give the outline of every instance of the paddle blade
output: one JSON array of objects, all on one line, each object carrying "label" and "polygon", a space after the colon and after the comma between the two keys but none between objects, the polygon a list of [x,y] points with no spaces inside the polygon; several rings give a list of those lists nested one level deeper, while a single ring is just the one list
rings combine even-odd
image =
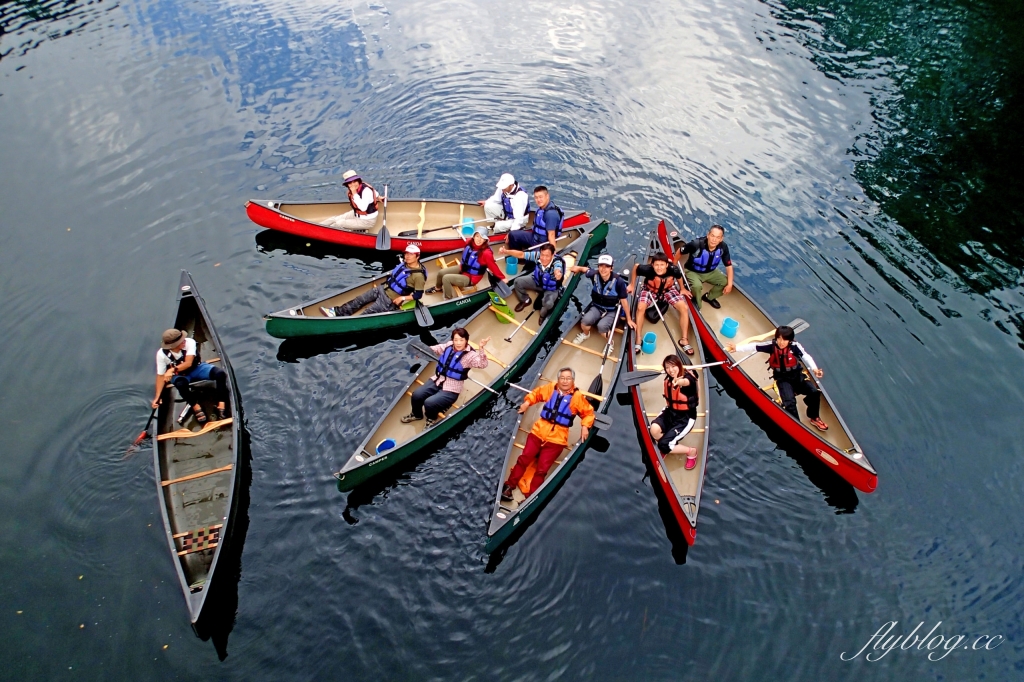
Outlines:
[{"label": "paddle blade", "polygon": [[794,333],[800,333],[805,330],[809,328],[809,323],[802,319],[796,317],[790,324],[794,331]]},{"label": "paddle blade", "polygon": [[411,353],[425,356],[431,359],[436,359],[436,356],[431,349],[421,342],[416,340],[412,340],[407,344],[407,348]]},{"label": "paddle blade", "polygon": [[620,374],[619,379],[623,386],[630,387],[645,383],[661,376],[663,372],[650,370],[637,370]]},{"label": "paddle blade", "polygon": [[495,292],[504,299],[509,299],[512,295],[512,291],[508,284],[502,280],[496,280],[494,287]]},{"label": "paddle blade", "polygon": [[594,426],[599,429],[606,430],[611,428],[613,421],[611,417],[605,414],[599,413],[595,413],[595,419]]},{"label": "paddle blade", "polygon": [[618,405],[622,406],[627,407],[632,405],[632,397],[630,393],[626,392],[621,392],[616,394],[616,401]]},{"label": "paddle blade", "polygon": [[[603,376],[599,373],[591,383],[588,389],[588,392],[596,395],[603,395]],[[591,403],[596,409],[601,402],[593,398],[587,398]]]},{"label": "paddle blade", "polygon": [[607,452],[610,446],[609,440],[599,435],[595,435],[590,440],[589,447],[595,451],[601,453]]},{"label": "paddle blade", "polygon": [[428,309],[419,301],[417,301],[414,310],[415,317],[418,325],[422,327],[429,327],[434,324],[434,320]]},{"label": "paddle blade", "polygon": [[377,235],[375,247],[378,250],[391,250],[391,237],[387,228],[384,224]]}]

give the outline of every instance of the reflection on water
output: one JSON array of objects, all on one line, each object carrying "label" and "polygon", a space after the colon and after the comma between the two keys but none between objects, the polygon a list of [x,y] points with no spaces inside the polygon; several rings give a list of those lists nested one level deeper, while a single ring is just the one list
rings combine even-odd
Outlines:
[{"label": "reflection on water", "polygon": [[[960,317],[931,284],[937,280],[983,294],[1024,284],[1024,215],[1019,202],[1024,193],[1024,175],[1018,171],[1024,139],[1024,10],[1019,3],[1002,1],[965,3],[955,0],[918,4],[851,2],[802,3],[797,1],[773,0],[767,3],[780,21],[781,34],[796,36],[811,52],[811,58],[823,73],[849,86],[864,89],[872,101],[871,121],[858,122],[860,129],[850,151],[856,160],[856,177],[887,217],[868,227],[851,226],[925,296],[937,300],[945,317]],[[988,315],[1003,332],[1012,331],[1024,341],[1024,318],[1014,305],[991,298],[999,313]]]}]

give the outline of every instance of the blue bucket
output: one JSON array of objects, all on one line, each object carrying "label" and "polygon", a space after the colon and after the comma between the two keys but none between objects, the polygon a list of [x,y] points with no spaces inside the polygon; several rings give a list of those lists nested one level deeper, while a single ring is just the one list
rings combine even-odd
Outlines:
[{"label": "blue bucket", "polygon": [[657,345],[657,337],[655,332],[648,332],[644,334],[642,342],[642,352],[649,355],[654,353]]},{"label": "blue bucket", "polygon": [[719,332],[727,338],[733,338],[736,336],[739,324],[737,321],[729,317],[726,317]]},{"label": "blue bucket", "polygon": [[506,262],[506,274],[509,276],[515,276],[518,272],[518,258],[513,256],[507,256],[505,260]]},{"label": "blue bucket", "polygon": [[461,229],[461,233],[464,238],[471,238],[475,230],[475,225],[473,219],[468,217],[464,217],[462,221]]},{"label": "blue bucket", "polygon": [[375,450],[378,455],[383,452],[391,449],[395,447],[396,443],[394,439],[389,438],[385,438],[377,444]]}]

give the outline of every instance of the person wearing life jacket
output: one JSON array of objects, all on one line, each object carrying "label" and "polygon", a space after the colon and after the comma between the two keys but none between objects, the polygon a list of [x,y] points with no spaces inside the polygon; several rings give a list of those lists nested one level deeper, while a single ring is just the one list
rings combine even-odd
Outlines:
[{"label": "person wearing life jacket", "polygon": [[162,393],[168,384],[172,384],[178,391],[182,398],[191,406],[197,422],[202,425],[209,421],[190,385],[193,381],[211,380],[215,381],[214,398],[217,402],[211,416],[218,421],[227,417],[226,401],[228,396],[227,372],[209,363],[201,362],[197,350],[197,343],[182,330],[168,329],[162,334],[162,345],[156,356],[156,394],[150,406],[155,410],[162,401]]},{"label": "person wearing life jacket", "polygon": [[[691,291],[697,293],[703,292],[704,283],[708,283],[712,288],[693,301],[699,311],[703,302],[707,302],[712,308],[721,309],[721,304],[717,299],[732,292],[734,273],[728,246],[724,241],[724,228],[719,225],[713,225],[706,236],[691,241],[677,251],[677,262],[684,264],[684,271]],[[718,268],[719,264],[725,266],[725,275]],[[688,256],[684,263],[684,256]]]},{"label": "person wearing life jacket", "polygon": [[478,205],[483,206],[486,220],[494,220],[494,233],[506,232],[525,226],[529,219],[529,197],[516,181],[513,175],[504,172],[500,177],[496,185],[496,192],[488,199],[477,201]]},{"label": "person wearing life jacket", "polygon": [[803,395],[808,419],[811,425],[821,431],[826,431],[829,427],[820,417],[820,404],[821,392],[814,383],[803,375],[804,366],[818,378],[823,378],[823,370],[817,367],[813,359],[798,342],[794,342],[795,332],[791,327],[783,325],[777,328],[773,341],[766,343],[751,343],[738,346],[727,344],[725,349],[731,353],[749,353],[754,351],[768,354],[768,365],[772,371],[777,391],[782,402],[782,407],[794,417],[799,419],[795,395]]},{"label": "person wearing life jacket", "polygon": [[540,414],[527,437],[524,447],[503,486],[501,500],[512,501],[513,491],[530,465],[536,463],[536,469],[528,495],[537,490],[560,453],[568,446],[569,431],[576,417],[580,417],[580,441],[586,441],[595,419],[595,409],[574,385],[575,371],[568,367],[563,367],[558,371],[557,382],[543,385],[530,392],[518,409],[518,414],[524,414],[531,405],[542,403]]},{"label": "person wearing life jacket", "polygon": [[348,200],[353,210],[328,218],[321,223],[327,226],[362,231],[369,231],[375,224],[378,213],[378,204],[380,197],[372,186],[362,181],[359,175],[353,169],[343,173],[343,182],[348,191]]},{"label": "person wearing life jacket", "polygon": [[[616,310],[620,306],[625,315],[628,326],[635,329],[636,325],[633,321],[627,296],[627,283],[613,271],[613,257],[607,253],[598,257],[598,265],[596,270],[583,266],[572,266],[569,271],[576,273],[582,273],[592,282],[591,300],[580,321],[581,331],[572,342],[580,344],[590,337],[591,330],[596,325],[599,333],[607,337],[611,332],[616,322]],[[609,348],[609,355],[613,354],[614,340]]]},{"label": "person wearing life jacket", "polygon": [[667,404],[662,412],[651,422],[650,431],[662,455],[674,454],[686,456],[685,469],[690,470],[696,466],[698,452],[697,448],[681,444],[682,439],[689,434],[695,423],[697,414],[696,409],[699,402],[698,377],[694,370],[686,368],[678,356],[674,354],[664,357],[662,365],[666,375],[663,385],[663,396]]},{"label": "person wearing life jacket", "polygon": [[424,292],[428,294],[433,294],[443,290],[445,299],[451,299],[455,297],[454,287],[462,288],[475,287],[487,271],[492,278],[504,279],[504,275],[496,263],[488,238],[488,227],[478,224],[471,240],[464,248],[458,264],[443,269],[437,272],[434,286]]},{"label": "person wearing life jacket", "polygon": [[[694,351],[688,342],[689,318],[685,298],[691,295],[688,290],[680,288],[683,276],[678,266],[669,263],[669,259],[664,253],[658,252],[653,255],[650,264],[638,264],[634,266],[627,291],[631,294],[635,291],[637,276],[646,278],[637,303],[635,338],[641,339],[646,317],[658,322],[659,317],[647,314],[648,308],[657,305],[659,301],[663,301],[677,310],[679,314],[679,324],[681,335],[677,345],[688,355],[693,355]],[[639,354],[642,346],[636,343],[635,352]]]},{"label": "person wearing life jacket", "polygon": [[515,279],[514,290],[520,302],[514,309],[519,313],[533,302],[528,292],[535,292],[540,302],[540,322],[542,323],[550,313],[562,292],[562,287],[567,268],[563,258],[555,254],[555,248],[549,243],[544,243],[538,249],[523,251],[501,247],[499,253],[514,256],[525,262],[535,262],[532,277],[521,276]]},{"label": "person wearing life jacket", "polygon": [[532,227],[527,226],[519,230],[510,231],[506,239],[506,247],[525,250],[542,243],[548,242],[557,248],[557,238],[561,235],[564,216],[563,211],[551,202],[549,190],[544,186],[539,186],[534,189],[534,198],[538,206]]},{"label": "person wearing life jacket", "polygon": [[400,419],[403,424],[426,419],[425,427],[430,428],[440,420],[440,416],[456,403],[471,369],[482,369],[488,367],[488,358],[484,348],[490,340],[490,336],[480,341],[477,349],[472,348],[469,342],[470,334],[464,327],[457,327],[452,332],[451,339],[448,343],[431,346],[431,350],[439,357],[435,375],[414,391],[411,398],[411,412]]},{"label": "person wearing life jacket", "polygon": [[366,306],[361,315],[391,312],[400,309],[402,305],[410,301],[418,301],[423,297],[428,271],[419,261],[420,249],[414,244],[410,244],[406,248],[401,261],[392,271],[383,286],[376,285],[343,305],[331,307],[319,307],[325,317],[339,317],[350,316]]}]

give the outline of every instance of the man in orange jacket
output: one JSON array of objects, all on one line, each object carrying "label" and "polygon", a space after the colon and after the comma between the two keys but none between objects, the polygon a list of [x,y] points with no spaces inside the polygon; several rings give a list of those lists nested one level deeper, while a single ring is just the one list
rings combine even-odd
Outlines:
[{"label": "man in orange jacket", "polygon": [[586,441],[595,419],[595,412],[588,400],[579,392],[574,383],[575,373],[573,369],[566,367],[559,370],[557,383],[546,384],[530,392],[518,410],[523,415],[532,404],[543,403],[541,415],[535,422],[527,438],[523,450],[503,487],[501,496],[502,500],[510,501],[515,487],[530,465],[537,461],[537,467],[531,483],[530,494],[539,488],[555,460],[568,443],[569,429],[577,415],[581,417],[581,441]]}]

